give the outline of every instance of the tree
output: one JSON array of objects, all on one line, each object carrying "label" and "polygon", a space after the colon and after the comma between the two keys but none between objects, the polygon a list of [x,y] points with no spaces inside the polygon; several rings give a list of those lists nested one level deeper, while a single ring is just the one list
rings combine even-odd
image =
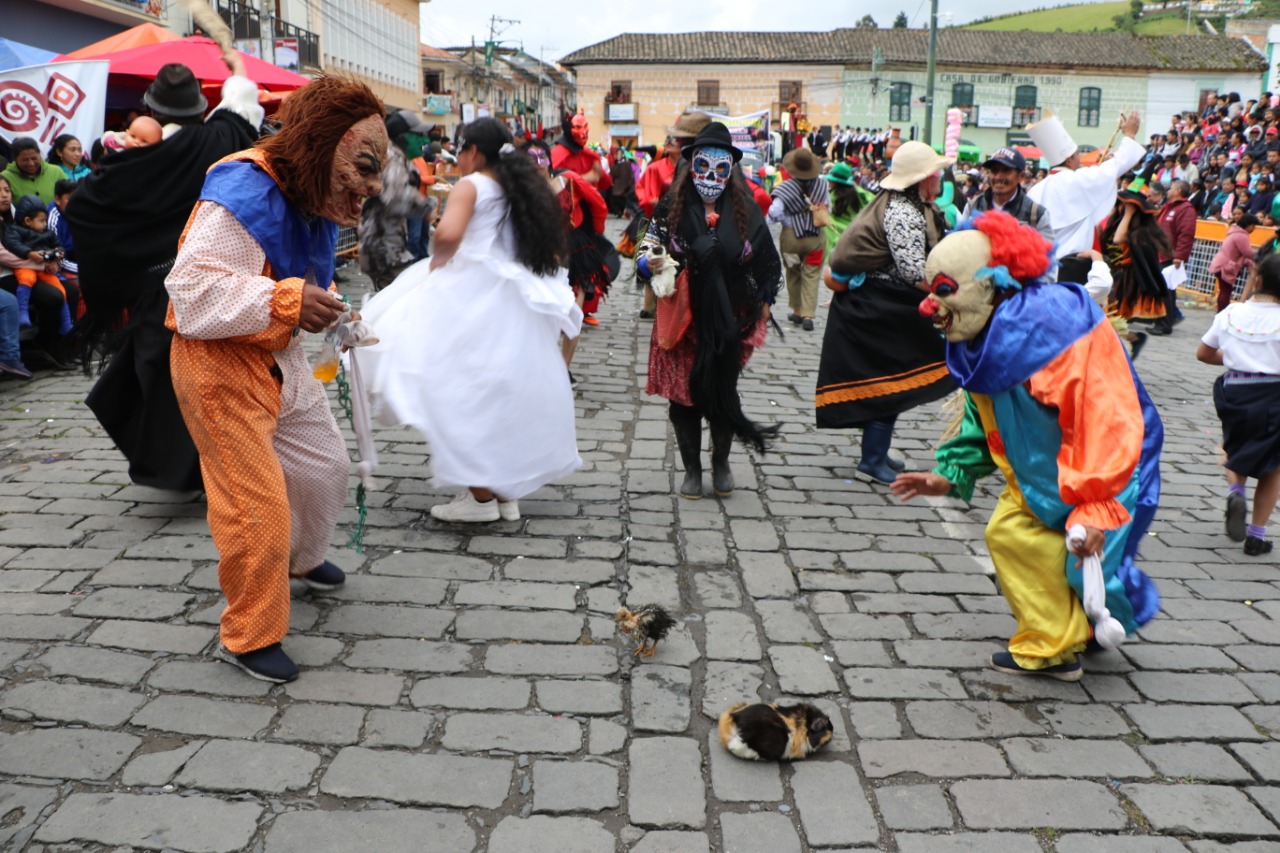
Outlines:
[{"label": "tree", "polygon": [[904,11],[900,11],[894,21],[892,26],[896,29],[908,28],[909,23]]},{"label": "tree", "polygon": [[856,24],[856,28],[867,29],[878,29],[878,25],[872,17],[871,15],[867,14],[862,17]]}]

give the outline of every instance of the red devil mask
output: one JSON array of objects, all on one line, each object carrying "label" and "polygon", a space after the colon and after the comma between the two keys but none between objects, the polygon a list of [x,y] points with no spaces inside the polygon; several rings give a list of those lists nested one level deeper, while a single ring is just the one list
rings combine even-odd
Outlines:
[{"label": "red devil mask", "polygon": [[589,126],[588,121],[584,115],[575,115],[572,120],[570,129],[572,138],[577,144],[585,146],[587,142],[589,134]]}]

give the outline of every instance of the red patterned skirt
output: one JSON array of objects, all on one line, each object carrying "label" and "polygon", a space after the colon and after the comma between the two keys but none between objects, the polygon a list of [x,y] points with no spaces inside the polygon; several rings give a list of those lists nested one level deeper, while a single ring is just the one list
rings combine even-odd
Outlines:
[{"label": "red patterned skirt", "polygon": [[[696,350],[696,326],[691,324],[685,335],[673,349],[665,350],[657,343],[655,322],[651,335],[648,374],[645,393],[662,397],[683,406],[693,406],[689,389],[689,380],[693,367]],[[756,348],[764,344],[767,334],[768,322],[762,317],[750,336],[742,344],[741,366],[745,366]]]}]

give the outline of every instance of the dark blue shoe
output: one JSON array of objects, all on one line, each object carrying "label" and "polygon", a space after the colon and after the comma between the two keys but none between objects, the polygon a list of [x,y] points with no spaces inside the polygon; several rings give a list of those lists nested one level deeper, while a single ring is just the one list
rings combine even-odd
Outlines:
[{"label": "dark blue shoe", "polygon": [[1060,681],[1071,682],[1078,681],[1083,675],[1083,669],[1079,660],[1038,669],[1030,669],[1019,666],[1013,658],[1011,653],[1007,652],[992,653],[991,662],[994,669],[1003,672],[1024,675],[1038,675],[1047,676]]},{"label": "dark blue shoe", "polygon": [[343,585],[345,581],[345,575],[344,571],[328,560],[301,578],[305,585],[312,590],[321,591],[331,591]]},{"label": "dark blue shoe", "polygon": [[220,644],[217,654],[219,658],[239,668],[253,678],[272,683],[286,683],[296,680],[300,674],[298,668],[283,650],[279,642],[266,647],[241,654],[234,654]]},{"label": "dark blue shoe", "polygon": [[896,472],[900,472],[905,470],[906,465],[904,460],[897,459],[889,455],[886,459],[886,466]]}]

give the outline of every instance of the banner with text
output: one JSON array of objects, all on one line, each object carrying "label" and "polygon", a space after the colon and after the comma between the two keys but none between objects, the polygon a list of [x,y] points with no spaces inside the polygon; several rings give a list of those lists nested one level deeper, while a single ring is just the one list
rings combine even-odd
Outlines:
[{"label": "banner with text", "polygon": [[90,60],[54,63],[0,71],[0,138],[34,137],[46,150],[60,134],[71,134],[81,141],[86,151],[104,132],[107,84],[110,62],[102,60]]}]

